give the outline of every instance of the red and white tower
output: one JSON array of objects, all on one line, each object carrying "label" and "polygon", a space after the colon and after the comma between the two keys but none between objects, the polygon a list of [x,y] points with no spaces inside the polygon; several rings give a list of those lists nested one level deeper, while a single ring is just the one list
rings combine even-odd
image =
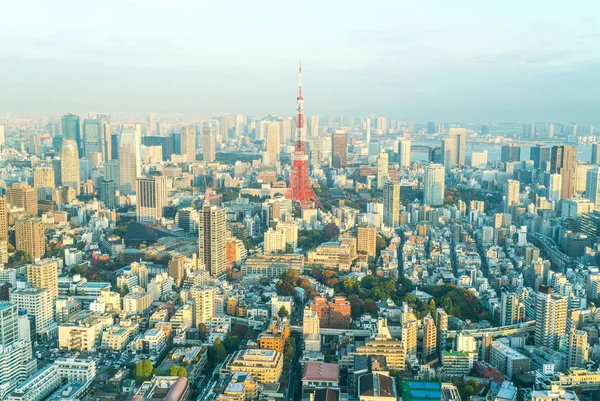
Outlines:
[{"label": "red and white tower", "polygon": [[300,64],[299,71],[299,84],[298,88],[299,92],[297,99],[296,136],[295,148],[292,160],[292,168],[289,187],[286,193],[287,198],[297,201],[302,209],[317,207],[324,208],[313,190],[309,175],[308,164],[308,155],[306,154],[305,137],[304,99],[302,93],[302,69]]}]

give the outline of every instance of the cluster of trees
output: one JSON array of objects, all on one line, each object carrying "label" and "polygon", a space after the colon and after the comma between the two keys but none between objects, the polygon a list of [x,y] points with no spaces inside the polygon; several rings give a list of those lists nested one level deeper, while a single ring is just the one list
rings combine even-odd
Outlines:
[{"label": "cluster of trees", "polygon": [[[287,381],[288,379],[288,373],[289,373],[297,351],[296,338],[294,337],[299,334],[294,332],[286,341],[284,348],[284,358],[283,373],[281,378],[283,385],[288,385]],[[290,385],[294,385],[294,383],[290,383]]]},{"label": "cluster of trees", "polygon": [[19,250],[16,250],[9,260],[9,262],[16,262],[33,263],[33,259],[32,255],[27,252]]},{"label": "cluster of trees", "polygon": [[153,373],[153,366],[150,360],[146,359],[139,362],[135,365],[135,379],[138,385],[144,381],[148,380],[152,377]]},{"label": "cluster of trees", "polygon": [[188,377],[188,373],[186,369],[184,367],[176,365],[174,365],[170,367],[169,372],[169,376],[171,376]]},{"label": "cluster of trees", "polygon": [[339,233],[339,228],[333,223],[328,223],[322,231],[314,229],[308,230],[299,230],[298,235],[298,247],[302,248],[303,251],[307,251],[314,248],[324,242],[330,241],[336,239]]},{"label": "cluster of trees", "polygon": [[454,383],[457,388],[462,399],[468,401],[471,396],[479,394],[483,388],[483,384],[482,386],[477,380],[471,379],[465,382],[463,381],[458,381]]},{"label": "cluster of trees", "polygon": [[434,300],[426,301],[419,300],[410,293],[414,290],[414,286],[408,278],[401,278],[397,281],[391,278],[368,275],[359,281],[343,277],[341,280],[335,271],[328,269],[317,269],[312,270],[310,274],[322,283],[335,289],[336,294],[346,295],[351,305],[352,316],[356,318],[365,312],[377,317],[377,302],[391,299],[397,306],[405,302],[413,308],[417,317],[422,318],[428,314],[434,316],[436,307],[443,307],[448,314],[473,321],[489,320],[490,316],[483,306],[481,300],[471,293],[453,285],[429,286],[423,287],[422,290],[440,301],[436,304]]},{"label": "cluster of trees", "polygon": [[304,289],[306,294],[310,297],[316,296],[316,292],[311,286],[311,282],[306,278],[300,278],[298,271],[294,270],[289,270],[281,275],[280,279],[276,285],[276,288],[278,295],[289,296],[296,296],[296,292],[295,288],[296,286]]}]

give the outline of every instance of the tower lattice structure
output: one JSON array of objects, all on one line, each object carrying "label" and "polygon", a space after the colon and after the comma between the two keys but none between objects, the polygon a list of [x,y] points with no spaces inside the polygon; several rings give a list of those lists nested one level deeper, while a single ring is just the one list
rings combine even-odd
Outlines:
[{"label": "tower lattice structure", "polygon": [[309,176],[308,159],[308,155],[306,154],[305,137],[304,101],[302,93],[302,68],[300,65],[299,70],[299,81],[297,103],[296,132],[296,139],[294,152],[292,160],[292,169],[290,179],[290,184],[286,193],[287,198],[297,201],[302,209],[317,207],[323,208],[313,189]]}]

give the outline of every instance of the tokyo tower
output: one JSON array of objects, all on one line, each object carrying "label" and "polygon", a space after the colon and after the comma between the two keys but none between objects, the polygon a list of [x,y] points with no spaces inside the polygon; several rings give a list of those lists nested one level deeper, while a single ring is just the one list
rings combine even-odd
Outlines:
[{"label": "tokyo tower", "polygon": [[302,209],[318,207],[322,209],[324,208],[314,192],[309,176],[308,165],[308,157],[306,153],[305,136],[304,100],[302,94],[302,68],[300,64],[299,71],[299,81],[297,103],[296,132],[296,139],[294,153],[292,159],[292,169],[290,179],[290,184],[286,193],[287,198],[297,201]]}]

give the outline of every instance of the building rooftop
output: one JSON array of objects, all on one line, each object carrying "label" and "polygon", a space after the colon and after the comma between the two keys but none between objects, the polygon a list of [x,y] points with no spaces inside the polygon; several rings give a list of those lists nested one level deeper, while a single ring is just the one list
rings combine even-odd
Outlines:
[{"label": "building rooftop", "polygon": [[305,366],[303,374],[302,380],[309,380],[332,381],[339,381],[339,365],[335,363],[312,362],[308,362]]},{"label": "building rooftop", "polygon": [[403,401],[419,401],[440,400],[442,395],[441,387],[441,383],[437,382],[422,382],[402,381],[403,396]]}]

